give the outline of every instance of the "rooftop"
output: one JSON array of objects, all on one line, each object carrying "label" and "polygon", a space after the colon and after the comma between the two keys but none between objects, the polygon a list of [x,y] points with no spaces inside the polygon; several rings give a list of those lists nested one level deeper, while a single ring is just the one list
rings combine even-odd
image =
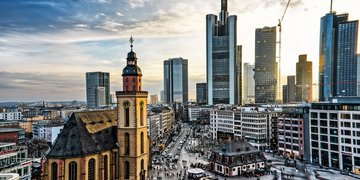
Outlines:
[{"label": "rooftop", "polygon": [[261,151],[256,148],[249,143],[245,140],[243,139],[239,139],[241,140],[237,140],[226,143],[216,150],[214,152],[218,153],[222,155],[229,156],[235,156],[244,154],[255,153],[260,153]]},{"label": "rooftop", "polygon": [[0,133],[2,133],[15,132],[24,131],[24,129],[20,128],[0,128]]}]

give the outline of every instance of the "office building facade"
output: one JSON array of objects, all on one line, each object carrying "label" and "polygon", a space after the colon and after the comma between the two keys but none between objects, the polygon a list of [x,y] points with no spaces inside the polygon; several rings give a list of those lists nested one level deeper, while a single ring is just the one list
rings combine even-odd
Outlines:
[{"label": "office building facade", "polygon": [[312,163],[316,163],[326,167],[355,172],[356,174],[360,174],[360,101],[360,97],[339,97],[337,98],[330,99],[330,102],[312,103],[310,113],[310,124],[308,128],[310,131],[310,145],[311,153],[310,157]]},{"label": "office building facade", "polygon": [[312,78],[312,63],[311,61],[307,61],[307,56],[308,55],[304,54],[303,55],[299,55],[299,62],[296,63],[296,101],[299,102],[311,102],[312,100],[312,87],[313,83]]},{"label": "office building facade", "polygon": [[285,86],[283,86],[283,103],[290,103],[295,102],[296,98],[296,89],[295,80],[295,76],[287,76],[287,85]]},{"label": "office building facade", "polygon": [[255,66],[248,63],[244,63],[243,76],[243,97],[244,104],[253,104],[255,101],[255,87],[254,72]]},{"label": "office building facade", "polygon": [[241,69],[241,55],[242,47],[237,45],[237,16],[229,16],[227,9],[227,0],[221,0],[221,10],[219,17],[210,13],[206,17],[206,43],[207,75],[208,96],[207,100],[209,105],[222,104],[232,104],[236,105],[241,103]]},{"label": "office building facade", "polygon": [[87,72],[86,75],[86,91],[87,103],[87,107],[91,109],[98,108],[102,106],[105,106],[110,104],[110,74],[106,72]]},{"label": "office building facade", "polygon": [[357,96],[357,59],[356,55],[357,47],[358,25],[358,21],[348,21],[348,14],[337,14],[334,12],[330,12],[321,18],[320,38],[319,71],[319,101],[328,101],[330,97],[341,96]]},{"label": "office building facade", "polygon": [[276,27],[265,27],[256,29],[255,34],[255,72],[254,76],[255,82],[255,103],[276,103],[277,85],[277,71],[278,71],[276,59]]},{"label": "office building facade", "polygon": [[208,104],[207,103],[207,84],[205,83],[196,83],[196,100],[197,104],[202,105]]},{"label": "office building facade", "polygon": [[169,59],[164,61],[164,103],[168,104],[172,104],[176,102],[184,104],[188,104],[188,60],[180,57],[181,58],[175,58]]}]

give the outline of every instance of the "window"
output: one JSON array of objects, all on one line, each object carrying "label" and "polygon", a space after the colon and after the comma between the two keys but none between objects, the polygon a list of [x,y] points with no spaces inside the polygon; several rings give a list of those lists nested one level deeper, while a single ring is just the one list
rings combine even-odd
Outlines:
[{"label": "window", "polygon": [[106,154],[104,157],[104,179],[108,179],[108,157]]},{"label": "window", "polygon": [[125,170],[124,175],[124,179],[129,179],[130,173],[130,165],[128,161],[125,161],[125,165],[124,170]]},{"label": "window", "polygon": [[69,163],[69,180],[77,180],[77,163],[73,161]]},{"label": "window", "polygon": [[140,103],[140,125],[143,126],[144,126],[144,103],[142,100]]},{"label": "window", "polygon": [[124,114],[125,118],[124,116],[125,120],[125,127],[129,127],[130,121],[129,123],[130,119],[130,114],[129,110],[130,106],[130,102],[128,101],[124,101],[123,105],[124,107],[124,112],[125,112]]},{"label": "window", "polygon": [[128,82],[128,78],[126,78],[126,82]]},{"label": "window", "polygon": [[129,155],[130,149],[130,143],[129,145],[130,141],[129,133],[125,133],[125,137],[124,135],[125,141],[125,150],[124,154],[127,155]]},{"label": "window", "polygon": [[144,134],[145,133],[141,132],[141,137],[140,135],[141,141],[141,153],[144,153]]},{"label": "window", "polygon": [[58,167],[57,163],[53,162],[51,166],[52,172],[52,178],[50,179],[54,180],[57,180],[58,178]]},{"label": "window", "polygon": [[341,119],[350,119],[350,114],[341,114]]},{"label": "window", "polygon": [[133,78],[133,82],[136,82],[136,80],[137,79]]},{"label": "window", "polygon": [[141,163],[141,170],[144,170],[144,160],[142,158]]},{"label": "window", "polygon": [[89,160],[88,165],[88,180],[95,180],[95,159],[93,158]]}]

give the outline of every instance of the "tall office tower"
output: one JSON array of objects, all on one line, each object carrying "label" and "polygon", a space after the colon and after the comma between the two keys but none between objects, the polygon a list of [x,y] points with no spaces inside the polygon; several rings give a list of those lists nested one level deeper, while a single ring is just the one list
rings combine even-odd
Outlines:
[{"label": "tall office tower", "polygon": [[251,104],[255,102],[255,85],[254,74],[254,70],[255,66],[248,63],[244,63],[243,76],[243,89],[244,103],[247,104]]},{"label": "tall office tower", "polygon": [[[357,96],[360,96],[360,63],[358,63],[357,66]],[[360,54],[357,54],[357,62],[359,62],[360,60]]]},{"label": "tall office tower", "polygon": [[96,108],[110,104],[110,77],[109,73],[105,72],[87,72],[86,75],[86,89],[87,103],[87,107],[91,109]]},{"label": "tall office tower", "polygon": [[175,58],[169,59],[164,61],[164,103],[171,104],[175,103],[176,102],[186,104],[188,103],[188,60],[180,57],[181,58]]},{"label": "tall office tower", "polygon": [[160,91],[160,100],[163,104],[164,100],[164,90]]},{"label": "tall office tower", "polygon": [[288,92],[287,94],[288,90],[288,86],[287,85],[283,85],[282,88],[282,93],[283,91],[282,97],[283,95],[282,100],[284,104],[289,102],[288,99]]},{"label": "tall office tower", "polygon": [[358,21],[348,21],[348,14],[340,14],[338,15],[334,12],[330,12],[321,18],[320,39],[319,69],[319,101],[328,101],[330,97],[339,96],[356,96],[357,94],[356,90],[357,82],[357,60],[356,53],[357,49],[358,27]]},{"label": "tall office tower", "polygon": [[296,101],[299,102],[311,102],[312,100],[312,63],[311,61],[307,61],[307,56],[308,55],[304,54],[303,55],[299,55],[299,61],[296,65]]},{"label": "tall office tower", "polygon": [[197,104],[202,105],[207,104],[207,84],[205,83],[196,83],[196,100]]},{"label": "tall office tower", "polygon": [[154,95],[150,95],[150,104],[158,104],[158,95],[156,94],[152,94]]},{"label": "tall office tower", "polygon": [[296,89],[295,80],[295,76],[287,76],[287,99],[289,103],[297,101],[296,100],[296,95],[295,97]]},{"label": "tall office tower", "polygon": [[206,17],[206,33],[207,67],[208,103],[209,105],[220,104],[240,104],[241,102],[241,51],[241,46],[237,46],[237,36],[236,32],[237,26],[237,16],[229,16],[227,9],[227,0],[221,0],[221,11],[218,17],[212,14],[208,14]]},{"label": "tall office tower", "polygon": [[255,103],[276,103],[277,83],[277,73],[276,50],[276,27],[265,27],[256,29],[255,36],[255,72],[254,76],[255,82]]}]

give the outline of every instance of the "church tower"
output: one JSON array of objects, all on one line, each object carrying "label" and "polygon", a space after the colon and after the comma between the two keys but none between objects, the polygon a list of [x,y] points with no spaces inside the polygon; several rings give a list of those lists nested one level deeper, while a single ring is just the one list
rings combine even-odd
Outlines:
[{"label": "church tower", "polygon": [[142,85],[141,81],[142,75],[141,69],[137,65],[137,59],[136,54],[133,50],[133,37],[130,38],[131,50],[127,56],[127,65],[123,70],[122,76],[123,78],[123,91],[118,91],[116,92],[118,111],[118,134],[117,132],[119,148],[119,166],[118,166],[120,174],[119,179],[122,180],[144,180],[148,173],[149,149],[149,142],[147,132],[147,104],[148,92],[142,90]]}]

